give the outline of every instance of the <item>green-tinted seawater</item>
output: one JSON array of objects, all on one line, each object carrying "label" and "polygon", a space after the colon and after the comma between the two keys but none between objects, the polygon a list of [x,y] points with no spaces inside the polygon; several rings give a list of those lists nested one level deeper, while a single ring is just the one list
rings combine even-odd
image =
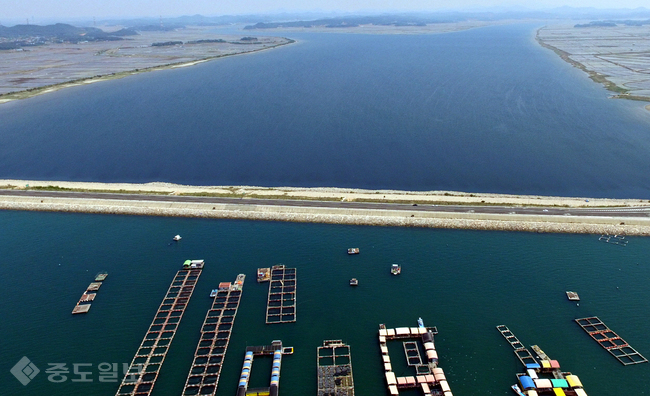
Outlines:
[{"label": "green-tinted seawater", "polygon": [[[595,235],[560,235],[327,225],[0,211],[0,244],[2,275],[0,281],[1,395],[114,395],[119,384],[98,382],[98,363],[130,363],[176,271],[187,258],[205,258],[206,266],[172,345],[153,394],[180,395],[198,339],[200,326],[211,303],[208,293],[221,281],[232,281],[239,272],[248,275],[217,395],[234,395],[246,345],[261,345],[278,338],[296,349],[294,355],[283,358],[280,391],[283,396],[316,394],[316,348],[325,339],[342,339],[351,345],[356,395],[386,395],[377,337],[379,322],[391,327],[415,326],[418,317],[440,330],[435,343],[454,395],[507,395],[520,367],[511,349],[494,327],[506,323],[526,345],[537,344],[568,371],[578,374],[590,396],[619,394],[648,395],[649,363],[625,367],[601,348],[573,322],[574,318],[597,315],[645,356],[650,357],[649,313],[650,239],[634,237],[625,248],[600,242]],[[255,283],[255,269],[281,263],[297,268],[297,324],[264,325],[264,313],[268,285]],[[58,385],[47,380],[48,363],[65,363],[72,372],[73,363],[92,363],[91,383],[72,382],[74,375]],[[71,309],[99,270],[110,272],[88,315],[71,316]],[[22,356],[28,356],[41,371],[29,385],[23,387],[8,371]],[[270,361],[255,361],[252,373],[252,386],[266,384],[270,371]],[[566,300],[565,290],[577,290],[582,300],[579,306]],[[388,273],[391,263],[402,263],[403,272],[398,278]],[[404,355],[398,344],[390,351],[394,361]],[[347,247],[360,247],[360,255],[347,256]],[[353,276],[361,282],[356,289],[347,285]],[[183,236],[181,243],[169,244],[176,233]]]}]

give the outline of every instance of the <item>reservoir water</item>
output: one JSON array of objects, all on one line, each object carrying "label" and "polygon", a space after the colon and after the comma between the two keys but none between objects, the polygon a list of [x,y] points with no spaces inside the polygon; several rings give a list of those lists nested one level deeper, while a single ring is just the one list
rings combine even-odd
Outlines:
[{"label": "reservoir water", "polygon": [[[232,281],[239,272],[248,275],[217,395],[234,395],[246,345],[264,345],[277,338],[296,348],[294,355],[283,358],[280,393],[287,396],[316,395],[316,348],[325,339],[342,339],[350,344],[357,396],[386,395],[377,332],[379,322],[391,327],[414,326],[420,315],[428,326],[437,326],[436,348],[455,396],[508,395],[519,365],[510,347],[494,327],[506,323],[526,345],[537,344],[566,370],[578,375],[590,396],[647,394],[650,364],[623,366],[585,334],[573,319],[596,315],[648,358],[650,342],[644,331],[650,326],[650,294],[648,290],[650,238],[632,238],[626,248],[599,242],[597,236],[460,231],[144,217],[17,212],[0,212],[0,226],[3,276],[0,280],[0,308],[3,364],[0,373],[2,395],[115,395],[117,383],[99,383],[99,363],[131,361],[174,275],[186,258],[205,258],[206,266],[175,338],[155,389],[155,395],[180,395],[199,336],[200,325],[211,302],[208,293],[222,281]],[[268,285],[254,282],[256,268],[281,263],[297,268],[297,323],[266,326],[264,316]],[[110,273],[87,316],[69,313],[88,283],[101,269]],[[20,384],[8,371],[24,355],[42,370],[27,387]],[[48,382],[48,363],[66,363],[70,373],[67,380],[59,384]],[[262,386],[270,377],[270,361],[256,361],[252,373],[253,385]],[[73,382],[73,363],[92,363],[89,383]],[[403,360],[402,344],[389,345],[394,363]],[[577,290],[582,300],[579,305],[566,299],[565,290]],[[402,274],[394,277],[388,272],[392,263],[402,264]],[[360,255],[347,256],[347,247],[360,247]],[[351,277],[359,278],[360,285],[354,289],[347,284]],[[177,232],[184,237],[178,244],[168,244]]]},{"label": "reservoir water", "polygon": [[261,53],[226,58],[190,67],[144,74],[61,91],[0,106],[0,178],[119,182],[167,181],[186,184],[218,185],[321,186],[512,193],[629,198],[647,198],[650,188],[650,115],[639,102],[609,100],[607,91],[534,41],[535,25],[491,27],[441,35],[382,35],[296,34],[299,43]]},{"label": "reservoir water", "polygon": [[[650,356],[648,290],[650,238],[632,238],[626,248],[603,243],[594,235],[553,235],[74,214],[11,212],[0,212],[0,249],[4,276],[0,279],[0,355],[2,359],[0,395],[114,395],[118,384],[98,381],[98,364],[130,362],[173,276],[186,258],[204,258],[207,264],[164,365],[154,395],[178,395],[184,383],[206,310],[210,307],[209,290],[243,272],[248,278],[217,395],[233,395],[246,345],[261,345],[280,338],[297,351],[282,362],[281,395],[303,395],[316,393],[316,347],[325,339],[340,338],[351,345],[357,396],[385,394],[376,330],[380,322],[390,326],[415,326],[418,317],[441,331],[435,342],[454,395],[508,395],[519,362],[494,326],[506,323],[526,345],[537,344],[567,370],[579,375],[589,395],[647,394],[650,364],[624,367],[585,334],[572,319],[596,314],[644,355]],[[534,42],[534,25],[497,27],[432,36],[297,35],[299,43],[259,54],[227,58],[192,67],[151,73],[61,91],[0,106],[0,177],[29,179],[355,187],[453,190],[649,198],[649,114],[638,103],[609,100],[602,88]],[[254,283],[255,269],[281,263],[298,268],[298,323],[265,326],[264,313],[267,286]],[[94,275],[103,269],[110,273],[88,316],[71,316],[70,311]],[[42,371],[24,387],[8,371],[24,355]],[[63,363],[71,371],[60,384],[48,382],[48,363]],[[90,363],[91,382],[74,382],[73,364]],[[261,386],[269,374],[261,363],[251,377]],[[576,290],[582,298],[579,306],[566,300],[565,290]],[[399,278],[388,274],[391,263],[403,264]],[[359,256],[347,256],[347,247],[360,247]],[[359,278],[359,288],[347,286],[351,277]],[[179,244],[169,244],[176,233],[184,237]]]}]

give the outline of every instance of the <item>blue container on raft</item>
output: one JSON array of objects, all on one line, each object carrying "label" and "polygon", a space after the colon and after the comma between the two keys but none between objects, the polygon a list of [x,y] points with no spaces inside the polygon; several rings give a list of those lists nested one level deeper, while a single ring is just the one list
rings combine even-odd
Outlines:
[{"label": "blue container on raft", "polygon": [[521,385],[524,390],[532,389],[536,388],[534,383],[531,377],[527,376],[520,376],[519,379]]}]

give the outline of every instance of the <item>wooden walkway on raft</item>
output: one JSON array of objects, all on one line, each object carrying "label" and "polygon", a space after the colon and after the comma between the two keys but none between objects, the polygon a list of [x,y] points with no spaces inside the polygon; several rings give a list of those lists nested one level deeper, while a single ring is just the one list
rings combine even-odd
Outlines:
[{"label": "wooden walkway on raft", "polygon": [[533,364],[537,362],[531,353],[517,338],[511,330],[507,326],[503,325],[495,326],[501,334],[510,344],[514,350],[514,352],[525,368],[527,364]]},{"label": "wooden walkway on raft", "polygon": [[186,307],[191,297],[198,279],[202,272],[203,263],[192,268],[185,268],[178,271],[175,276],[136,354],[133,359],[116,395],[148,396],[152,391],[169,348]]},{"label": "wooden walkway on raft", "polygon": [[350,346],[346,344],[341,340],[325,340],[322,346],[317,348],[318,390],[317,396],[354,396],[354,387],[352,371]]},{"label": "wooden walkway on raft", "polygon": [[271,277],[267,301],[266,316],[266,324],[283,323],[287,323],[296,322],[296,268],[288,268],[283,265],[276,265],[271,268]]},{"label": "wooden walkway on raft", "polygon": [[182,395],[216,395],[218,384],[222,368],[240,301],[245,278],[245,274],[239,274],[234,283],[226,282],[220,284],[212,305],[206,316],[201,329],[201,335],[183,391]]},{"label": "wooden walkway on raft", "polygon": [[594,340],[611,354],[624,365],[629,365],[647,362],[649,361],[624,340],[609,328],[597,317],[589,317],[574,320],[583,328]]}]

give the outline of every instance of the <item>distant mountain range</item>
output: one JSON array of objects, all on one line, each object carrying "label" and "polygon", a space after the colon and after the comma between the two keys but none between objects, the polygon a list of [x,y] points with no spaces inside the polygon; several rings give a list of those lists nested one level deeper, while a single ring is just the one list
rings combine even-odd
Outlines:
[{"label": "distant mountain range", "polygon": [[336,27],[342,25],[348,25],[374,23],[383,25],[390,24],[403,24],[412,25],[470,20],[537,19],[577,19],[586,20],[615,19],[619,20],[630,19],[650,18],[650,9],[641,7],[633,9],[601,9],[590,7],[577,8],[565,6],[551,9],[532,9],[521,7],[489,7],[466,10],[428,12],[356,13],[319,13],[315,12],[291,13],[208,16],[198,15],[189,15],[172,18],[149,18],[114,20],[106,20],[101,23],[135,27],[151,25],[159,26],[161,22],[164,27],[181,27],[187,25],[203,25],[211,26],[235,24],[247,24],[251,26],[261,23],[263,27],[267,28],[273,25],[284,26],[327,26]]},{"label": "distant mountain range", "polygon": [[613,27],[618,25],[633,26],[637,26],[650,25],[650,19],[642,20],[635,19],[631,20],[606,20],[592,21],[588,23],[582,24],[577,24],[573,27],[579,28],[590,27]]},{"label": "distant mountain range", "polygon": [[96,41],[121,40],[126,36],[137,35],[137,31],[130,29],[122,29],[115,32],[108,33],[98,28],[86,27],[76,27],[68,24],[58,23],[56,24],[43,26],[35,25],[17,25],[10,27],[0,26],[0,38],[17,40],[31,38],[38,38],[50,41],[63,41],[67,42]]},{"label": "distant mountain range", "polygon": [[[613,18],[630,18],[613,20],[609,19],[604,22],[592,22],[593,26],[611,26],[616,23],[628,25],[637,25],[646,24],[647,22],[631,18],[650,18],[650,10],[643,8],[632,10],[603,10],[588,8],[579,9],[564,7],[546,11],[516,10],[493,12],[484,11],[468,12],[443,12],[424,14],[392,14],[369,16],[361,16],[355,15],[305,20],[289,20],[269,22],[265,21],[246,26],[245,29],[267,29],[287,27],[324,27],[329,28],[352,27],[361,25],[404,26],[419,26],[440,23],[450,23],[471,20],[487,21],[506,20],[543,20],[566,19],[593,19],[606,17]],[[576,25],[581,28],[584,25]]]},{"label": "distant mountain range", "polygon": [[253,25],[248,25],[243,29],[266,29],[282,27],[325,27],[330,28],[353,27],[361,25],[400,26],[422,26],[434,23],[451,23],[466,20],[467,18],[459,14],[442,14],[433,16],[397,15],[365,16],[355,16],[328,18],[307,21],[271,22],[259,22]]}]

